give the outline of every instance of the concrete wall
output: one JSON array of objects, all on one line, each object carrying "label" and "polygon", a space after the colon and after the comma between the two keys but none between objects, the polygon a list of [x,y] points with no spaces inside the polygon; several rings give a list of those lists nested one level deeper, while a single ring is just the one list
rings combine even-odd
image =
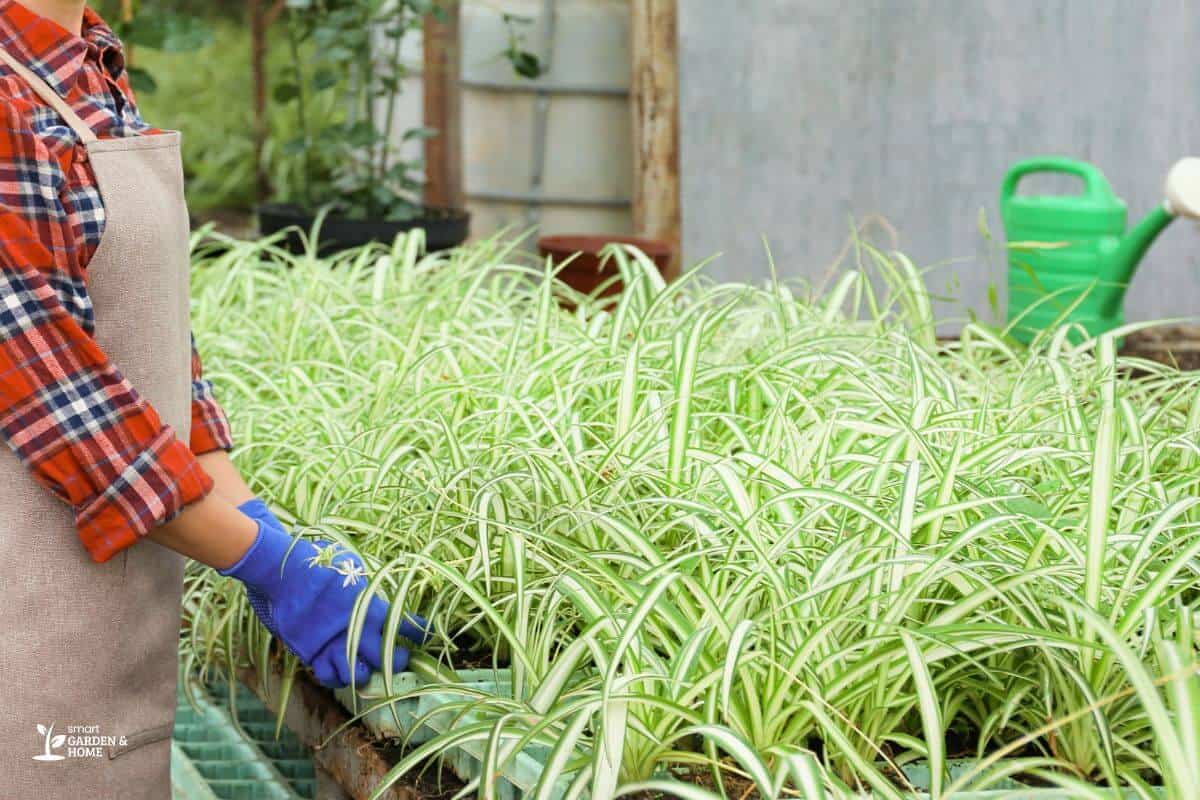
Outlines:
[{"label": "concrete wall", "polygon": [[[632,189],[632,127],[626,93],[629,85],[628,13],[626,0],[471,0],[463,5],[462,36],[463,51],[465,183],[474,217],[473,230],[478,237],[502,227],[524,228],[536,223],[543,233],[628,232],[631,222],[629,201]],[[509,62],[500,56],[508,45],[509,29],[502,23],[501,10],[531,21],[520,28],[525,49],[539,55],[547,72],[534,82],[516,76]],[[540,206],[504,199],[505,195],[542,197]]]},{"label": "concrete wall", "polygon": [[[464,179],[474,238],[485,237],[504,227],[522,231],[537,225],[542,233],[627,233],[631,230],[632,126],[628,105],[629,63],[628,0],[463,0],[461,29],[462,45]],[[414,34],[405,41],[405,57],[411,72],[395,110],[399,132],[422,124],[421,39]],[[533,81],[517,76],[502,54],[509,45],[510,28],[503,23],[503,12],[528,20],[518,28],[525,49],[539,56],[547,73]],[[399,146],[404,158],[421,159],[421,145],[410,141]]]},{"label": "concrete wall", "polygon": [[[1057,152],[1100,165],[1129,206],[1131,222],[1161,199],[1161,180],[1176,157],[1200,154],[1200,2],[1196,0],[744,0],[680,0],[684,239],[689,261],[724,251],[713,272],[725,278],[751,279],[768,275],[761,239],[767,237],[782,275],[821,280],[844,244],[852,220],[881,214],[897,232],[899,247],[921,265],[963,259],[935,273],[931,287],[950,290],[959,300],[941,306],[943,315],[970,306],[986,312],[989,280],[1004,288],[1004,253],[983,244],[977,223],[979,208],[986,207],[993,234],[1003,237],[995,199],[1007,165],[1024,156]],[[1145,261],[1128,298],[1129,319],[1200,313],[1200,229],[1188,221],[1175,222]],[[870,239],[892,245],[877,226]]]}]

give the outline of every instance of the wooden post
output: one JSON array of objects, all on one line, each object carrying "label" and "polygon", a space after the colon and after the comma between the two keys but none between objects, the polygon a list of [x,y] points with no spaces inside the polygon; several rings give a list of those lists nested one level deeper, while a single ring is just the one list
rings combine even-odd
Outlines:
[{"label": "wooden post", "polygon": [[265,201],[269,191],[267,175],[263,165],[263,153],[268,133],[265,66],[267,45],[266,38],[266,16],[262,0],[249,0],[248,9],[250,20],[251,61],[253,106],[253,150],[255,157],[255,195],[257,202],[261,203]]},{"label": "wooden post", "polygon": [[256,201],[262,204],[271,192],[269,178],[263,164],[263,154],[269,134],[267,96],[268,78],[266,72],[268,45],[267,39],[268,31],[285,9],[286,0],[274,0],[269,9],[263,5],[266,0],[248,0],[247,10],[249,18],[251,57],[251,74],[253,105],[253,146],[255,169]]},{"label": "wooden post", "polygon": [[250,25],[253,110],[253,131],[255,164],[256,200],[261,203],[267,199],[271,190],[269,178],[263,163],[263,154],[269,134],[267,95],[268,80],[266,63],[268,51],[268,32],[286,8],[286,0],[274,0],[269,9],[264,6],[265,0],[249,0],[248,9]]},{"label": "wooden post", "polygon": [[424,60],[423,65],[424,125],[437,133],[424,142],[426,184],[424,195],[426,204],[434,207],[463,208],[465,203],[462,151],[462,100],[460,82],[460,22],[461,10],[459,0],[441,0],[441,14],[426,15],[423,28]]},{"label": "wooden post", "polygon": [[663,240],[671,245],[675,255],[669,277],[676,275],[681,257],[681,216],[679,150],[679,98],[677,1],[673,0],[631,0],[631,43],[632,65],[631,105],[633,126],[634,162],[633,219],[636,234]]},{"label": "wooden post", "polygon": [[[127,23],[131,22],[134,16],[133,0],[121,0],[119,7],[119,18],[123,23]],[[134,54],[134,47],[131,45],[125,45],[123,49],[126,66],[131,67],[135,65]]]}]

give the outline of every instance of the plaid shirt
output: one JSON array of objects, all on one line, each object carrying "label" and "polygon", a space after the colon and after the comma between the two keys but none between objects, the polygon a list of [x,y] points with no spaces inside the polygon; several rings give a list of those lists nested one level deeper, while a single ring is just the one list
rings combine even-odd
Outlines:
[{"label": "plaid shirt", "polygon": [[[194,455],[232,446],[229,428],[193,347],[193,396],[191,444],[183,444],[101,351],[93,338],[95,315],[88,295],[86,267],[104,231],[105,212],[94,174],[74,131],[27,84],[0,62],[0,427],[8,443],[40,483],[74,508],[80,538],[96,561],[106,560],[210,491],[213,483]],[[43,79],[103,138],[157,134],[140,118],[129,83],[120,42],[96,13],[87,9],[80,36],[10,0],[0,0],[0,45]]]}]

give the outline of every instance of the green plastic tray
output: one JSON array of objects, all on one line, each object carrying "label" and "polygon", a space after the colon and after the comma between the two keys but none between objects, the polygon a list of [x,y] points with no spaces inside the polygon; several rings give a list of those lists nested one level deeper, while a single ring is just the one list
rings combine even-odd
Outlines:
[{"label": "green plastic tray", "polygon": [[[208,686],[190,683],[190,700],[182,690],[179,695],[172,753],[172,781],[175,800],[314,800],[316,788],[315,768],[306,747],[286,728],[277,740],[275,736],[275,716],[250,692],[239,685],[232,703],[224,685]],[[236,710],[236,715],[230,711],[231,704]]]}]

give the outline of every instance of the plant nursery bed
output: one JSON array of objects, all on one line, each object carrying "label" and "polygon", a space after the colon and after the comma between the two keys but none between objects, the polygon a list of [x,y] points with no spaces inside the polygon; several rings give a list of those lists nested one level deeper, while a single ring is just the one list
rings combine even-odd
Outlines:
[{"label": "plant nursery bed", "polygon": [[[692,272],[668,285],[649,258],[613,253],[626,290],[614,299],[578,297],[502,239],[426,255],[416,234],[393,247],[298,259],[261,244],[201,258],[193,271],[197,340],[236,426],[238,467],[295,536],[336,542],[361,556],[373,592],[396,608],[428,617],[435,633],[402,673],[337,697],[300,676],[285,678],[240,584],[207,569],[188,573],[184,654],[201,669],[252,662],[266,682],[259,692],[355,800],[414,797],[413,774],[458,781],[463,796],[557,798],[857,798],[1079,798],[1195,800],[1200,782],[1200,469],[1198,376],[1150,361],[1151,348],[1132,335],[1124,357],[1109,337],[1073,344],[1066,331],[1024,348],[971,323],[956,344],[938,344],[930,294],[910,261],[864,250],[862,264],[817,298],[804,285],[716,283]],[[1162,346],[1182,367],[1192,333],[1159,333]],[[476,670],[481,651],[498,669]]]},{"label": "plant nursery bed", "polygon": [[[356,690],[346,688],[332,692],[339,703],[380,740],[403,740],[406,749],[423,744],[454,728],[478,722],[480,717],[470,709],[474,698],[511,696],[512,679],[510,670],[459,670],[457,687],[433,681],[412,671],[393,676],[390,693],[381,674],[373,675],[369,684]],[[511,800],[532,796],[550,755],[549,748],[530,744],[494,776],[485,776],[486,742],[473,742],[443,752],[444,766],[464,782],[491,780],[498,799]],[[987,790],[954,792],[956,800],[1068,800],[1079,797],[1079,792],[1023,782],[1019,777],[998,780]],[[895,775],[896,788],[906,800],[931,799],[929,766],[920,761],[901,766],[902,777]],[[731,764],[721,772],[721,793],[729,800],[766,800],[754,782]],[[668,777],[681,783],[718,791],[711,769],[673,770]],[[1139,800],[1147,795],[1131,790],[1092,788],[1088,796],[1100,800]],[[978,762],[972,759],[953,759],[948,762],[948,783],[972,771]],[[677,796],[667,792],[646,791],[627,796],[640,800],[667,800]],[[569,794],[571,775],[566,775],[549,795],[554,800],[560,800]],[[1163,797],[1160,787],[1150,787],[1150,797]],[[862,800],[879,795],[862,794]]]}]

